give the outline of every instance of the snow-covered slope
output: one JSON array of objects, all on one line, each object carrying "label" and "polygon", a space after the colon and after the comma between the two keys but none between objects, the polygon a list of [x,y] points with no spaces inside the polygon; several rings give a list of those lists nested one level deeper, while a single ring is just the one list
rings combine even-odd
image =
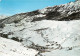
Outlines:
[{"label": "snow-covered slope", "polygon": [[56,50],[50,52],[42,53],[39,55],[46,56],[80,56],[80,47],[79,47],[69,50],[68,49]]},{"label": "snow-covered slope", "polygon": [[11,40],[0,37],[0,56],[35,56],[38,52],[38,51],[31,49],[23,47],[22,44],[13,40]]},{"label": "snow-covered slope", "polygon": [[79,40],[80,36],[79,38],[80,34],[79,35],[80,31],[80,22],[79,24],[80,20],[66,21],[55,21],[47,20],[43,20],[41,21],[35,22],[31,22],[23,23],[23,21],[19,22],[21,23],[16,24],[14,23],[10,24],[6,24],[4,28],[2,29],[1,33],[5,34],[6,35],[7,33],[8,37],[7,35],[8,38],[12,38],[12,39],[17,37],[19,39],[23,41],[23,44],[25,41],[25,45],[29,42],[30,42],[29,47],[30,47],[33,42],[35,46],[36,45],[47,47],[47,44],[49,48],[50,46],[51,48],[51,44],[52,46],[53,48],[55,45],[53,45],[52,44],[56,44],[56,45],[55,49],[56,48],[59,48],[59,45],[61,49],[61,45],[63,47],[73,47],[78,46],[80,42]]},{"label": "snow-covered slope", "polygon": [[0,36],[8,39],[14,40],[18,42],[22,42],[20,43],[25,47],[34,49],[40,52],[35,56],[41,55],[44,56],[71,56],[73,54],[75,56],[80,56],[80,49],[79,51],[80,47],[80,1],[75,1],[77,2],[72,2],[67,4],[59,5],[52,7],[48,7],[41,10],[38,10],[30,12],[18,14],[5,18],[4,20],[0,20],[1,24],[0,22]]}]

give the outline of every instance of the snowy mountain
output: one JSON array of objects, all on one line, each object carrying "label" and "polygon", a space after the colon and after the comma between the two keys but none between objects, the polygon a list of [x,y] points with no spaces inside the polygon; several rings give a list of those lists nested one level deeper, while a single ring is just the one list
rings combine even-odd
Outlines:
[{"label": "snowy mountain", "polygon": [[[80,47],[80,1],[75,1],[77,2],[71,2],[66,4],[58,5],[52,7],[48,7],[40,10],[36,10],[31,12],[22,13],[11,16],[4,19],[0,20],[0,36],[4,38],[8,38],[6,40],[10,39],[10,41],[14,40],[21,43],[24,47],[22,48],[30,48],[36,50],[35,53],[36,53],[35,56],[80,56],[80,49],[79,51]],[[37,52],[38,50],[38,54]],[[32,56],[34,56],[33,54]]]},{"label": "snowy mountain", "polygon": [[27,21],[34,21],[32,22],[37,21],[44,20],[44,19],[48,20],[52,20],[65,21],[74,20],[78,20],[80,17],[80,1],[76,1],[78,2],[72,2],[67,4],[52,6],[54,7],[49,7],[39,10],[37,10],[30,12],[17,14],[7,18],[4,19],[7,19],[2,22],[3,24],[6,23],[10,23],[15,22],[16,23],[21,20],[25,19]]},{"label": "snowy mountain", "polygon": [[0,15],[0,20],[5,18],[9,16],[4,15]]}]

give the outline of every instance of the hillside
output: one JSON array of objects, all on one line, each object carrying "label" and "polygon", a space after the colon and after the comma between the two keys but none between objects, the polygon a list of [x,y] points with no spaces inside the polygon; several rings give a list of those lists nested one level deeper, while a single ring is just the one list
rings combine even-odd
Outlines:
[{"label": "hillside", "polygon": [[[77,2],[71,2],[66,4],[58,5],[52,7],[48,7],[40,10],[36,10],[31,12],[22,13],[18,14],[5,18],[1,20],[0,21],[0,36],[4,38],[3,39],[8,38],[5,41],[6,43],[8,39],[9,41],[13,42],[16,42],[16,44],[15,43],[12,44],[15,44],[15,48],[16,46],[17,45],[21,46],[19,45],[22,44],[22,46],[21,48],[27,49],[26,48],[34,50],[32,51],[28,51],[31,52],[35,51],[33,52],[35,53],[32,53],[32,55],[32,56],[36,55],[34,56],[80,56],[80,1],[75,1]],[[1,41],[2,39],[2,43],[3,42],[2,38],[0,38]],[[26,52],[29,50],[25,50]],[[17,43],[21,43],[19,44],[18,45]],[[10,43],[6,44],[7,45]],[[2,56],[1,53],[0,55]],[[0,47],[1,49],[1,45]],[[5,50],[4,48],[3,50]],[[27,54],[30,54],[31,55],[30,53]]]}]

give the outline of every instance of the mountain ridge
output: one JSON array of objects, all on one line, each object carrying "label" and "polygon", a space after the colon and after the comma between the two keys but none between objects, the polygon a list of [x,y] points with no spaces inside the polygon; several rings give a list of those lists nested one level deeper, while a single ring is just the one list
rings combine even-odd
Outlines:
[{"label": "mountain ridge", "polygon": [[[11,23],[11,22],[16,22],[23,19],[26,18],[27,21],[39,21],[39,20],[43,20],[46,19],[47,20],[69,21],[69,20],[78,20],[80,18],[80,6],[79,5],[80,5],[80,1],[77,1],[77,2],[70,2],[71,3],[63,4],[63,5],[57,5],[52,7],[48,7],[41,10],[36,10],[31,12],[27,12],[27,13],[20,13],[20,14],[17,14],[9,17],[11,17],[5,18],[5,20],[2,20],[2,23]],[[75,18],[75,19],[72,19],[72,18]],[[12,21],[10,22],[10,21]],[[78,14],[78,15],[77,15]],[[73,16],[73,17],[72,17]],[[69,18],[68,18],[69,17]],[[77,17],[77,18],[76,17]],[[1,21],[1,20],[0,20]],[[9,21],[9,22],[8,22]]]}]

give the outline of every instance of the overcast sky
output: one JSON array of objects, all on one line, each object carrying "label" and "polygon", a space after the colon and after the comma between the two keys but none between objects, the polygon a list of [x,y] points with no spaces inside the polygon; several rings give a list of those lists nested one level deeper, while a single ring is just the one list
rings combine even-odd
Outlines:
[{"label": "overcast sky", "polygon": [[44,8],[48,6],[52,6],[56,5],[63,4],[73,1],[76,1],[74,0],[1,0],[3,1],[0,0],[0,15],[3,15],[1,14],[6,15],[13,15],[18,13],[31,11]]}]

